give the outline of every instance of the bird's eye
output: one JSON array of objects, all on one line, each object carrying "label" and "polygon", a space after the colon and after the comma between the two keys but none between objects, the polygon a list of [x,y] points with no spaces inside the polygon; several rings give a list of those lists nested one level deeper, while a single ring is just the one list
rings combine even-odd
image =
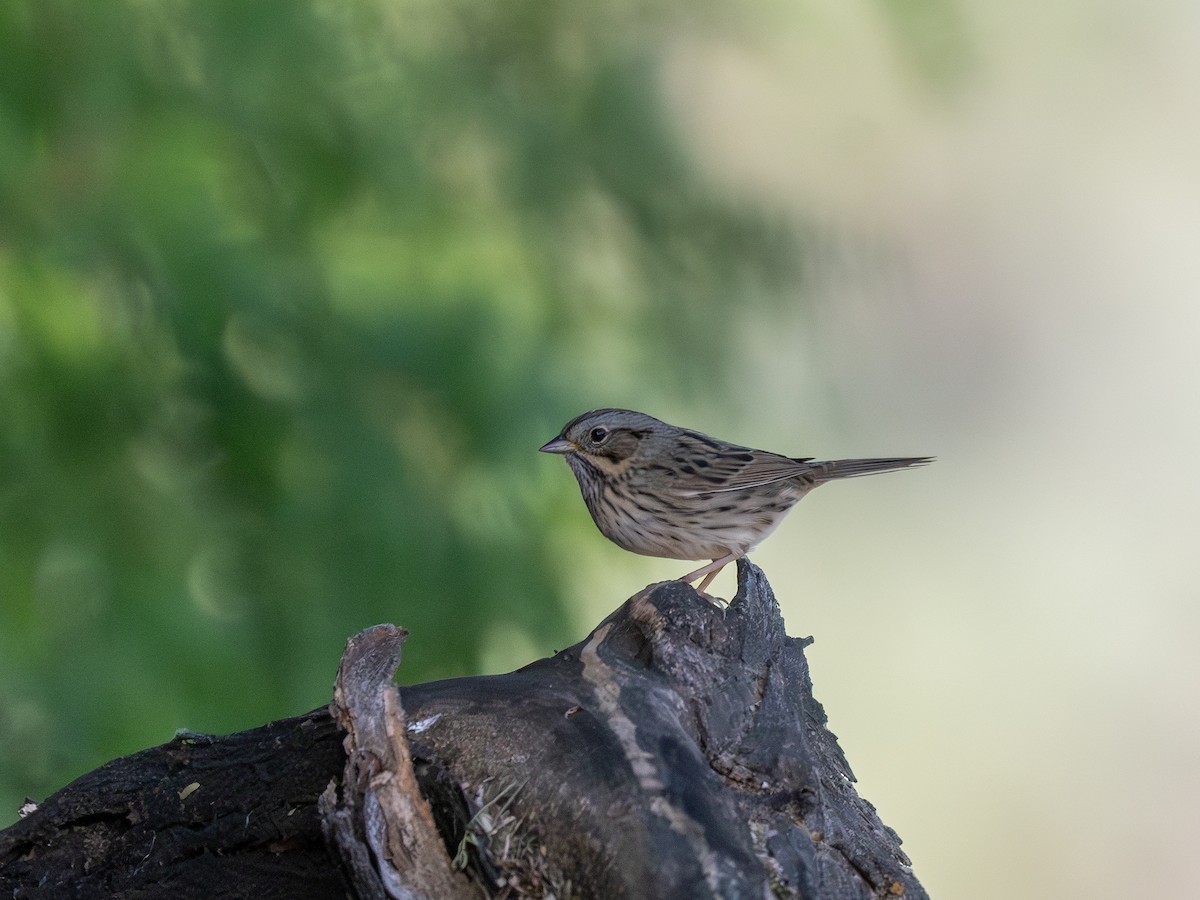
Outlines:
[{"label": "bird's eye", "polygon": [[609,436],[609,430],[604,427],[597,427],[592,429],[589,435],[590,439],[593,443],[600,444]]}]

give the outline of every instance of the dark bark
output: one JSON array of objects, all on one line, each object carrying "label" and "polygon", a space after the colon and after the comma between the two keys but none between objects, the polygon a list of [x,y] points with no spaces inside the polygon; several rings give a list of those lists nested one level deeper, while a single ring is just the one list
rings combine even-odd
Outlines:
[{"label": "dark bark", "polygon": [[[626,602],[580,644],[507,675],[463,678],[402,688],[397,703],[391,680],[403,633],[387,625],[363,633],[346,648],[333,709],[348,734],[325,709],[227,737],[190,736],[107,764],[63,789],[0,835],[0,897],[314,898],[424,896],[631,898],[924,898],[895,835],[854,791],[851,772],[812,693],[803,640],[787,637],[770,587],[757,567],[741,563],[738,595],[724,611],[676,581],[651,586]],[[456,869],[442,882],[449,858],[456,858]]]}]

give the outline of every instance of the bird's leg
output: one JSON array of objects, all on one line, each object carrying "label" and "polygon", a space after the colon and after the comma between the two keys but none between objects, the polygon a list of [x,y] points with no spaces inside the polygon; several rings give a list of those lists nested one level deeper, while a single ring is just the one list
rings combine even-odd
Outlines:
[{"label": "bird's leg", "polygon": [[722,568],[737,559],[743,554],[733,552],[717,559],[694,571],[683,576],[678,580],[689,583],[703,576],[703,580],[697,589],[699,593],[704,594],[706,589]]},{"label": "bird's leg", "polygon": [[706,575],[696,588],[697,592],[702,595],[706,595],[706,589],[719,573],[722,569],[715,569]]}]

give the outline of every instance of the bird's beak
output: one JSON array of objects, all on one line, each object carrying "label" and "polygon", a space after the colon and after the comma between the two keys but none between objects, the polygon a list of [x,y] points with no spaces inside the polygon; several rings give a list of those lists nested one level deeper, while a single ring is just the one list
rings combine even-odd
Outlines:
[{"label": "bird's beak", "polygon": [[561,437],[557,437],[539,448],[540,452],[559,454],[567,454],[578,451],[580,449],[578,445]]}]

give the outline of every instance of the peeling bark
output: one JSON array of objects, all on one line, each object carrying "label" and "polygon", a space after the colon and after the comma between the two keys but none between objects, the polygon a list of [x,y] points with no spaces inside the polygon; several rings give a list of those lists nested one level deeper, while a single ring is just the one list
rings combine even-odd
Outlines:
[{"label": "peeling bark", "polygon": [[341,784],[332,779],[318,805],[328,842],[340,852],[344,869],[360,897],[394,897],[403,900],[470,900],[474,895],[466,876],[455,870],[435,824],[430,806],[420,792],[405,735],[406,723],[393,678],[400,661],[400,647],[407,633],[390,625],[380,625],[349,640],[338,673],[331,712],[345,732],[347,760]]}]

